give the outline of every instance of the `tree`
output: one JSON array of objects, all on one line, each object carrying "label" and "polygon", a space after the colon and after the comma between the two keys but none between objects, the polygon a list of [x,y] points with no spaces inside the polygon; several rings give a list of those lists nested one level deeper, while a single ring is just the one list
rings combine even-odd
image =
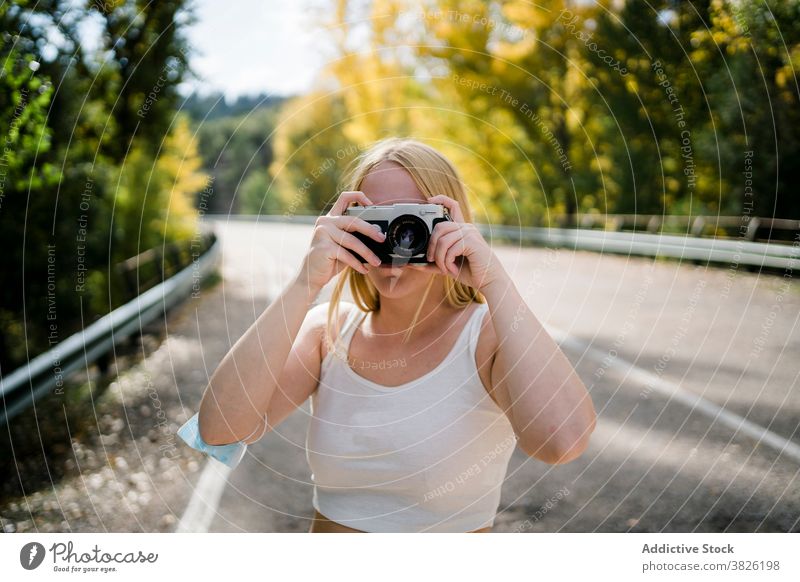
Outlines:
[{"label": "tree", "polygon": [[[161,243],[185,233],[196,210],[176,203],[200,181],[190,178],[192,162],[186,162],[180,172],[170,167],[175,139],[186,141],[180,123],[173,125],[175,89],[185,71],[182,39],[177,30],[184,21],[183,2],[144,3],[131,0],[88,2],[83,7],[69,0],[22,1],[0,5],[2,73],[0,103],[4,137],[15,145],[9,156],[0,214],[3,273],[16,284],[5,285],[0,295],[0,368],[10,370],[100,317],[119,302],[120,297],[108,291],[115,288],[115,266],[140,239],[126,239],[116,248],[112,224],[133,224],[137,217],[120,217],[120,208],[146,208],[145,190],[128,190],[126,204],[116,208],[117,182],[123,165],[157,169],[167,190],[179,193],[169,215],[160,217]],[[91,18],[103,30],[97,48],[82,44],[80,29]],[[155,86],[159,95],[142,117],[137,115]],[[163,213],[170,198],[161,198]]]}]

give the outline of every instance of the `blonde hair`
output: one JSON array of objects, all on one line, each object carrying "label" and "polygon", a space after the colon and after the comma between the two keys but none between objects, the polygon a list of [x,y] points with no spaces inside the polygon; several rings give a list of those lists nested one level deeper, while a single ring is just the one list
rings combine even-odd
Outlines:
[{"label": "blonde hair", "polygon": [[[464,186],[457,170],[448,159],[435,149],[415,139],[393,137],[378,141],[354,159],[346,172],[340,191],[359,191],[363,180],[372,169],[382,162],[390,161],[400,165],[410,174],[419,190],[426,199],[436,195],[443,194],[457,201],[466,222],[472,222],[472,217]],[[342,271],[331,295],[325,334],[326,345],[333,350],[333,322],[339,322],[339,304],[344,287],[348,282],[355,304],[363,311],[369,312],[380,310],[380,295],[368,277],[347,266]],[[473,302],[484,303],[486,298],[477,290],[446,275],[443,279],[446,298],[451,306],[462,309]],[[420,311],[435,278],[432,276],[403,340],[407,341],[416,323]]]}]

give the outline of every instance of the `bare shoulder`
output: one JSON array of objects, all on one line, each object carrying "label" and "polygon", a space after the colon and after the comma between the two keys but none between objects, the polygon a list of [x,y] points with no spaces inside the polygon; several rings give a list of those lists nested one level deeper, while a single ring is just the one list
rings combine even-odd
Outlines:
[{"label": "bare shoulder", "polygon": [[[314,336],[319,346],[321,359],[324,359],[327,353],[326,344],[323,340],[328,321],[328,314],[330,303],[326,301],[312,307],[308,312],[303,324],[305,332]],[[344,322],[352,309],[356,308],[352,302],[342,300],[339,302],[338,325],[333,328],[334,333]]]}]

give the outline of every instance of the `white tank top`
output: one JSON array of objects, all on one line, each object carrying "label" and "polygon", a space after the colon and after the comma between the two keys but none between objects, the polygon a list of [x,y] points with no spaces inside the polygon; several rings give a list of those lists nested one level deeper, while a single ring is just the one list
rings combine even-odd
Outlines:
[{"label": "white tank top", "polygon": [[[352,303],[334,350],[328,352],[321,365],[320,383],[311,397],[311,419],[306,438],[306,455],[312,472],[314,508],[330,520],[366,532],[465,532],[493,525],[509,460],[517,439],[509,420],[484,389],[474,361],[481,322],[488,306],[479,303],[447,356],[435,369],[411,382],[392,387],[380,385],[359,375],[347,362],[350,340],[366,314]],[[402,361],[384,361],[384,367],[404,365]]]}]

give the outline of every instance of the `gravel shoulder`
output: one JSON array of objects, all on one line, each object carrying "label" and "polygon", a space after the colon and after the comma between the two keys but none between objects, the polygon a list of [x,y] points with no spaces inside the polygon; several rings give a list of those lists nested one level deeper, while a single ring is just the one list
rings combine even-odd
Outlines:
[{"label": "gravel shoulder", "polygon": [[[177,429],[195,412],[208,379],[206,371],[213,369],[229,348],[227,335],[238,336],[245,329],[237,329],[235,315],[225,314],[222,283],[204,289],[197,298],[190,298],[145,328],[142,335],[115,348],[109,373],[102,377],[93,365],[89,372],[70,379],[63,396],[50,395],[16,418],[0,435],[0,465],[3,478],[0,487],[0,527],[6,532],[173,532],[205,462],[205,456],[185,445],[176,435]],[[198,329],[214,339],[198,337]],[[240,324],[246,329],[245,317]]]}]

